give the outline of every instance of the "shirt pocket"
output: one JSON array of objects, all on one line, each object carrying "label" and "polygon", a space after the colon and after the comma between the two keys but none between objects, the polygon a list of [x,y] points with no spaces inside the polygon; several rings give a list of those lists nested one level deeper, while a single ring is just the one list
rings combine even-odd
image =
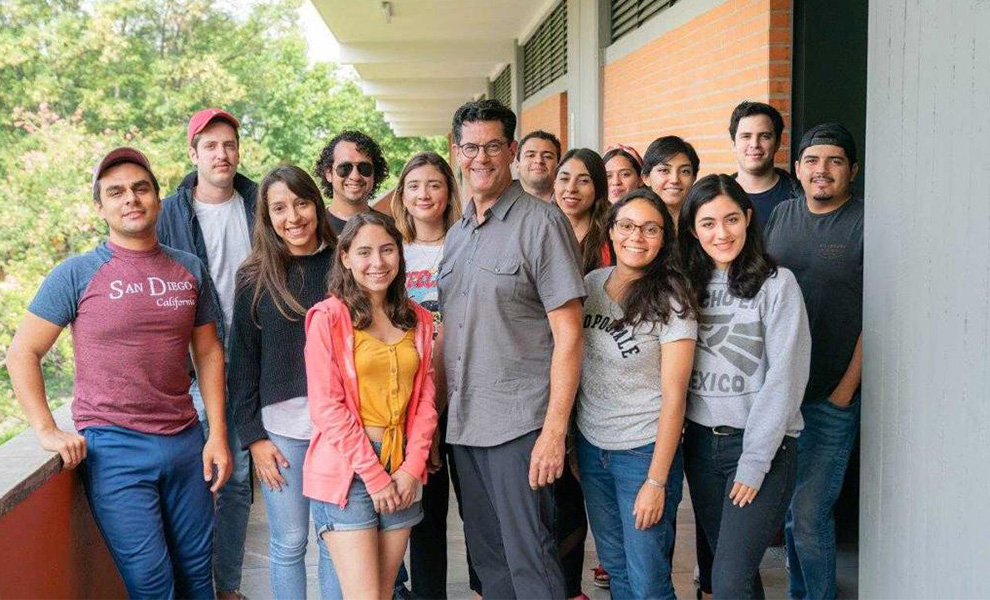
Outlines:
[{"label": "shirt pocket", "polygon": [[478,291],[482,294],[482,298],[491,298],[500,304],[515,302],[519,297],[520,279],[522,275],[521,260],[515,256],[503,256],[492,259],[486,258],[477,260],[478,271],[476,276],[477,280]]}]

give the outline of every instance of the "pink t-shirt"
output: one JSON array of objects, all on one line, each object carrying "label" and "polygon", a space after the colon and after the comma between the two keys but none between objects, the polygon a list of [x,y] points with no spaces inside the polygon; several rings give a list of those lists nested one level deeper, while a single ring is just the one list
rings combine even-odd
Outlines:
[{"label": "pink t-shirt", "polygon": [[194,255],[160,245],[149,251],[128,250],[107,242],[90,252],[68,259],[54,269],[42,284],[28,311],[61,327],[71,326],[76,369],[72,412],[77,431],[92,426],[118,426],[146,433],[174,434],[198,422],[189,392],[190,380],[188,368],[189,345],[194,327],[212,323],[216,317],[210,281],[203,263]]}]

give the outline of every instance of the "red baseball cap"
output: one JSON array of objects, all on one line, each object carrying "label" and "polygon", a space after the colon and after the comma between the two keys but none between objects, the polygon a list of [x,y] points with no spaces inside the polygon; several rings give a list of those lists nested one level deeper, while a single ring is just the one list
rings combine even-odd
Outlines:
[{"label": "red baseball cap", "polygon": [[140,151],[132,147],[119,147],[112,150],[103,157],[96,165],[93,170],[93,175],[92,182],[95,190],[97,190],[98,180],[106,170],[113,166],[123,163],[132,163],[140,166],[147,170],[151,177],[156,193],[159,189],[159,184],[151,168],[150,162],[146,156]]},{"label": "red baseball cap", "polygon": [[235,128],[235,130],[239,129],[239,121],[231,114],[219,108],[208,108],[195,113],[191,118],[188,125],[188,139],[190,146],[192,145],[193,137],[207,127],[209,123],[216,119],[225,121]]}]

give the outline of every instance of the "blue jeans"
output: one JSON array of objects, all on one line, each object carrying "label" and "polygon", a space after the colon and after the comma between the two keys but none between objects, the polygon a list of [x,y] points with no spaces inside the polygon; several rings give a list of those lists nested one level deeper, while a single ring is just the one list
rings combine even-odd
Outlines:
[{"label": "blue jeans", "polygon": [[668,474],[664,511],[660,521],[648,530],[636,530],[633,508],[638,492],[646,480],[654,448],[653,443],[629,450],[615,451],[599,449],[578,433],[577,447],[579,468],[589,519],[599,558],[611,578],[610,588],[612,598],[676,598],[671,578],[671,557],[674,545],[676,513],[681,499],[684,473],[682,450],[679,446]]},{"label": "blue jeans", "polygon": [[[217,592],[238,590],[241,584],[241,575],[249,514],[251,506],[252,496],[249,451],[241,449],[241,443],[233,422],[231,405],[227,404],[226,417],[228,435],[227,440],[232,457],[232,470],[230,478],[220,491],[217,499],[213,565]],[[209,427],[206,417],[205,408],[197,381],[193,381],[190,391],[205,436],[209,436]]]},{"label": "blue jeans", "polygon": [[860,416],[860,393],[857,392],[848,408],[838,408],[826,399],[818,402],[806,402],[802,407],[805,426],[798,440],[798,464],[795,490],[786,519],[785,530],[790,570],[790,594],[793,599],[832,599],[836,597],[836,543],[834,507],[842,487],[844,477],[859,426]]},{"label": "blue jeans", "polygon": [[153,435],[113,426],[87,427],[83,432],[87,445],[87,459],[83,461],[81,473],[91,510],[124,582],[129,596],[133,598],[214,598],[210,559],[213,540],[213,505],[208,483],[203,480],[202,465],[203,434],[197,426],[172,435]]},{"label": "blue jeans", "polygon": [[[272,490],[261,484],[270,531],[270,572],[272,591],[276,599],[300,599],[306,597],[307,582],[305,558],[309,534],[311,501],[303,495],[303,465],[310,440],[289,438],[268,432],[269,438],[289,463],[289,468],[279,468],[286,485],[280,490]],[[322,598],[326,600],[340,596],[340,587],[328,552],[323,543],[318,543],[319,553],[318,571]]]}]

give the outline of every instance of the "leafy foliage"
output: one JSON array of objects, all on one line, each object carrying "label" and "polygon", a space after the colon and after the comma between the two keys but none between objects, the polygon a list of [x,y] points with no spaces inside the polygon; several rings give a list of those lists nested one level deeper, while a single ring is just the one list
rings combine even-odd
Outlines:
[{"label": "leafy foliage", "polygon": [[[5,197],[0,206],[0,358],[5,355],[15,330],[43,277],[61,260],[94,247],[106,233],[92,206],[91,168],[108,149],[124,143],[141,148],[149,157],[166,195],[191,168],[186,153],[186,124],[191,113],[208,106],[221,106],[241,118],[241,171],[255,178],[284,161],[310,170],[327,139],[344,128],[359,128],[379,141],[394,174],[410,154],[422,150],[445,151],[445,139],[397,138],[351,76],[334,64],[309,64],[298,21],[299,0],[260,0],[247,11],[215,0],[3,0],[0,7],[0,181]],[[50,398],[71,394],[72,356],[68,335],[63,335],[43,362]],[[0,440],[22,421],[12,397],[8,373],[0,369]]]}]

